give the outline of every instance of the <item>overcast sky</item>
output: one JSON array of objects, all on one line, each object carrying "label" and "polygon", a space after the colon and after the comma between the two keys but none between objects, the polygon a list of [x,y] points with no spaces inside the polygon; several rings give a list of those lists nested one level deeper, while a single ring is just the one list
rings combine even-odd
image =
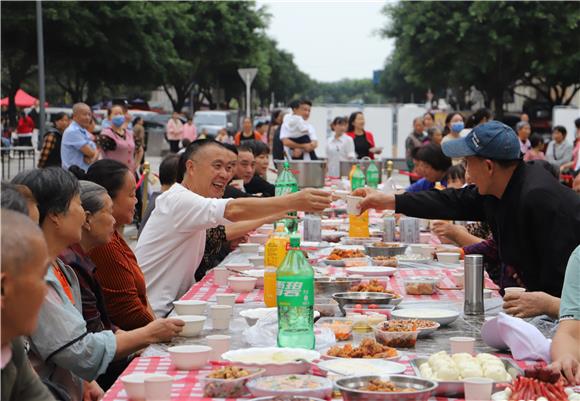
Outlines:
[{"label": "overcast sky", "polygon": [[267,6],[272,17],[268,31],[269,36],[277,40],[279,47],[292,53],[298,67],[316,80],[329,82],[347,78],[357,79],[362,78],[372,78],[372,71],[383,67],[386,58],[392,50],[393,44],[391,40],[381,38],[378,32],[386,23],[386,17],[380,12],[386,1],[349,1],[345,2],[329,1],[310,1],[306,2],[290,1],[260,0],[256,4]]}]

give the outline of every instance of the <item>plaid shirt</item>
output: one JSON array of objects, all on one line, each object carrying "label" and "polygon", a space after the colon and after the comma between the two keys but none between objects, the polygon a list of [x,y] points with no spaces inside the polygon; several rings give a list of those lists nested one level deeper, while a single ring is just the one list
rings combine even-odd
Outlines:
[{"label": "plaid shirt", "polygon": [[40,157],[38,163],[38,168],[42,168],[46,167],[46,164],[50,154],[55,148],[55,144],[57,143],[57,139],[55,133],[50,132],[45,135],[44,140],[43,146]]}]

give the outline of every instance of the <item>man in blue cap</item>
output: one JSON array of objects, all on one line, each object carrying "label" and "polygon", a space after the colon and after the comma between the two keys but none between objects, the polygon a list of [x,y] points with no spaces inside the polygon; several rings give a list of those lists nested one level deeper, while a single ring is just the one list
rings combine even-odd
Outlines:
[{"label": "man in blue cap", "polygon": [[498,245],[499,256],[503,262],[514,267],[528,291],[543,291],[555,297],[560,297],[568,258],[580,241],[580,196],[558,182],[541,162],[522,162],[518,138],[511,128],[497,121],[491,121],[474,128],[466,137],[443,143],[443,152],[449,157],[464,157],[467,164],[467,173],[473,185],[460,189],[435,190],[397,195],[390,195],[367,189],[356,190],[354,195],[365,196],[361,204],[361,210],[373,209],[393,209],[398,213],[421,218],[467,221],[485,221],[489,223]]}]

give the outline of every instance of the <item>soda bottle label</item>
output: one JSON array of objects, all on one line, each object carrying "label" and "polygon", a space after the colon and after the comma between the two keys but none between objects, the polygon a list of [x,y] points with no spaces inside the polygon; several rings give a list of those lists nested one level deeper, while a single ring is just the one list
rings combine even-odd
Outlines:
[{"label": "soda bottle label", "polygon": [[289,281],[284,281],[284,279],[279,277],[277,281],[277,294],[278,306],[306,307],[314,305],[314,284],[312,279],[299,280],[295,277],[288,277]]}]

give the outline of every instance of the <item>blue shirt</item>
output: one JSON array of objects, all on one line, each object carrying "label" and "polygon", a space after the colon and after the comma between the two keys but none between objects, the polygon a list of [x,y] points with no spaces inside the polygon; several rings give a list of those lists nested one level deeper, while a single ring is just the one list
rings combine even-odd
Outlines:
[{"label": "blue shirt", "polygon": [[580,246],[578,246],[572,253],[567,264],[564,281],[560,306],[560,320],[567,320],[571,319],[576,320],[580,320]]},{"label": "blue shirt", "polygon": [[85,145],[89,145],[92,149],[96,149],[96,144],[91,139],[88,132],[75,121],[73,121],[65,131],[63,135],[61,146],[61,153],[62,167],[67,170],[70,166],[75,165],[87,172],[89,165],[84,160],[84,156],[80,149]]},{"label": "blue shirt", "polygon": [[[418,192],[432,189],[435,187],[435,183],[431,182],[424,178],[421,178],[406,189],[406,192]],[[442,180],[441,183],[446,188],[447,184],[446,180]]]}]

